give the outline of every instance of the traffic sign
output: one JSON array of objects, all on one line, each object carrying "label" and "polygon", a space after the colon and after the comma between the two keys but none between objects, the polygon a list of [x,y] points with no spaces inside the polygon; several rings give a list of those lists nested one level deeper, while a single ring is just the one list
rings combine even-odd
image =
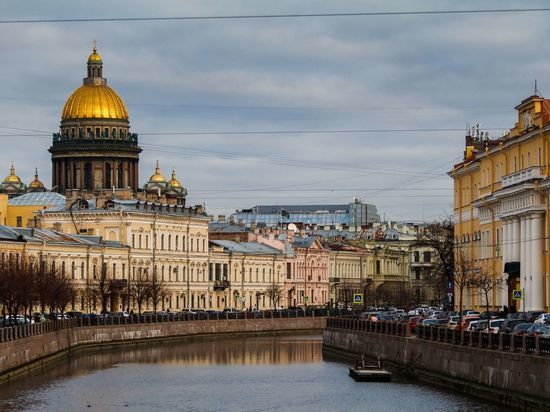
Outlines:
[{"label": "traffic sign", "polygon": [[522,298],[522,290],[513,290],[513,300],[521,300]]},{"label": "traffic sign", "polygon": [[354,304],[358,305],[363,304],[363,294],[354,294],[353,296],[353,300]]},{"label": "traffic sign", "polygon": [[453,293],[449,292],[447,295],[450,301],[452,299],[453,295]]}]

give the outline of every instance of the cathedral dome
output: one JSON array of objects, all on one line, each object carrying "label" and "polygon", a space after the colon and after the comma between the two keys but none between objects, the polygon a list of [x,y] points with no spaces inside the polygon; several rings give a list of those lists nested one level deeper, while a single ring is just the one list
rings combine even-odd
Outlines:
[{"label": "cathedral dome", "polygon": [[10,168],[10,174],[5,178],[3,182],[6,183],[11,183],[20,184],[22,183],[20,178],[15,174],[15,170],[13,164],[13,162]]},{"label": "cathedral dome", "polygon": [[169,185],[173,188],[181,188],[182,186],[178,179],[177,180],[175,170],[173,170],[171,180],[169,181]]},{"label": "cathedral dome", "polygon": [[35,173],[34,180],[30,183],[28,187],[31,191],[33,190],[37,190],[44,189],[44,184],[39,180],[38,173],[38,172],[36,168]]},{"label": "cathedral dome", "polygon": [[159,163],[157,160],[155,171],[155,173],[150,177],[149,182],[160,183],[166,183],[166,181],[165,177],[161,174],[159,164]]},{"label": "cathedral dome", "polygon": [[94,42],[93,50],[88,59],[87,66],[87,76],[84,80],[82,86],[78,88],[70,95],[65,104],[62,113],[62,121],[68,120],[87,119],[106,119],[123,120],[128,121],[129,118],[127,109],[121,97],[111,88],[107,86],[107,82],[103,75],[103,63],[101,57],[98,53]]},{"label": "cathedral dome", "polygon": [[66,102],[62,112],[62,120],[90,118],[95,119],[117,119],[128,120],[129,118],[127,109],[121,97],[112,89],[105,85],[91,85],[85,84],[73,92],[69,97]]}]

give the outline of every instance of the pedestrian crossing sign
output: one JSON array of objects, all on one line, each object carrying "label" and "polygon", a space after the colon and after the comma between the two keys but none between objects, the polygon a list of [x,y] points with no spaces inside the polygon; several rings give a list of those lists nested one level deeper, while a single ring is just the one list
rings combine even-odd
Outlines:
[{"label": "pedestrian crossing sign", "polygon": [[522,298],[522,290],[513,290],[513,299],[516,300],[521,300]]},{"label": "pedestrian crossing sign", "polygon": [[354,304],[360,305],[358,304],[363,304],[363,294],[354,294],[354,300],[353,298]]}]

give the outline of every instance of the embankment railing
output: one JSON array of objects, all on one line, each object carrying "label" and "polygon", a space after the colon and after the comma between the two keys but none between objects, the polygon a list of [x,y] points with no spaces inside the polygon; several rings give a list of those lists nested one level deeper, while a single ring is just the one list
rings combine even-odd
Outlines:
[{"label": "embankment railing", "polygon": [[[473,332],[439,327],[416,325],[416,339],[420,339],[448,344],[512,353],[520,353],[541,356],[550,356],[550,339],[537,336],[520,335],[500,333]],[[360,331],[406,337],[411,337],[409,322],[386,322],[382,321],[374,322],[360,319],[338,318],[327,318],[327,327],[355,331]]]}]

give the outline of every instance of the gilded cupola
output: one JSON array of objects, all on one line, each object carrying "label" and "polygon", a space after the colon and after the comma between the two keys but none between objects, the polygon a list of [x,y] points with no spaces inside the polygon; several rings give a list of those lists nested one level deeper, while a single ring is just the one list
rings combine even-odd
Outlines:
[{"label": "gilded cupola", "polygon": [[14,166],[12,161],[10,169],[10,174],[5,178],[3,182],[6,183],[17,184],[21,184],[21,179],[16,175]]},{"label": "gilded cupola", "polygon": [[32,192],[39,191],[44,191],[45,187],[43,183],[39,180],[38,171],[36,168],[35,171],[34,180],[29,184],[28,189],[28,190]]},{"label": "gilded cupola", "polygon": [[165,177],[161,174],[158,160],[157,160],[155,169],[155,173],[150,177],[149,182],[160,183],[166,183],[166,181]]},{"label": "gilded cupola", "polygon": [[181,188],[182,186],[178,179],[176,178],[176,174],[174,169],[172,172],[171,180],[169,181],[169,185],[173,188]]}]

